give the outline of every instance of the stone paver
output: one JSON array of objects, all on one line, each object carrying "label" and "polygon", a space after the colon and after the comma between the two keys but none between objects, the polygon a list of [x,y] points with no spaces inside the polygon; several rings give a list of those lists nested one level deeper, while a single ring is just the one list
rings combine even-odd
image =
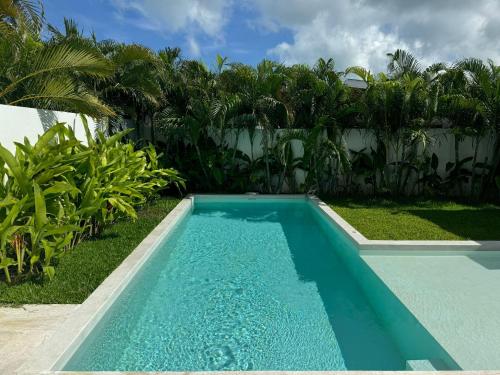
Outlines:
[{"label": "stone paver", "polygon": [[35,348],[44,343],[55,331],[71,314],[78,305],[24,305],[20,307],[0,307],[0,374],[15,374],[17,369],[26,362],[36,355],[34,352]]}]

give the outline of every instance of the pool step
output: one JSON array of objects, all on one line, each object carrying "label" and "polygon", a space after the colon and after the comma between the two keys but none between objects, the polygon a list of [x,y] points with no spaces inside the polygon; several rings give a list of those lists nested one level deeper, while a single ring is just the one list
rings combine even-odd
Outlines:
[{"label": "pool step", "polygon": [[431,360],[410,360],[406,361],[406,370],[415,371],[438,371],[449,370],[445,364],[442,360],[438,359],[433,359]]}]

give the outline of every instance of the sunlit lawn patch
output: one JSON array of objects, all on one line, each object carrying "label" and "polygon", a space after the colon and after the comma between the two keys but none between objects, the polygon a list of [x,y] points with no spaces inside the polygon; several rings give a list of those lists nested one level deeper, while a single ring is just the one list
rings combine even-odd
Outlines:
[{"label": "sunlit lawn patch", "polygon": [[492,205],[477,205],[463,204],[446,201],[418,200],[402,201],[379,199],[326,199],[327,203],[339,214],[366,237],[373,240],[500,240],[500,207]]},{"label": "sunlit lawn patch", "polygon": [[138,220],[134,222],[129,220],[123,220],[105,229],[101,237],[97,239],[83,242],[73,249],[60,259],[54,279],[49,281],[40,282],[36,280],[22,283],[17,285],[7,286],[4,282],[0,282],[0,304],[77,303],[83,302],[102,282],[132,251],[151,231],[180,201],[176,198],[164,198],[148,205],[138,212]]}]

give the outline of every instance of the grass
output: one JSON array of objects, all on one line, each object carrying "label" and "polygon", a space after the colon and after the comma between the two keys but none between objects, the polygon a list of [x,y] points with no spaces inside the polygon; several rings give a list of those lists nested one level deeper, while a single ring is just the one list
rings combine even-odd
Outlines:
[{"label": "grass", "polygon": [[164,198],[149,204],[138,212],[138,220],[134,222],[126,220],[120,221],[104,230],[99,238],[83,242],[77,246],[61,258],[56,268],[56,275],[52,281],[30,281],[10,286],[0,281],[0,304],[69,304],[82,303],[102,282],[134,249],[169,212],[181,201],[175,198]]},{"label": "grass", "polygon": [[372,240],[500,240],[500,206],[481,204],[483,205],[462,204],[454,202],[429,200],[417,200],[401,201],[381,199],[326,199],[325,201],[340,215],[366,237]]}]

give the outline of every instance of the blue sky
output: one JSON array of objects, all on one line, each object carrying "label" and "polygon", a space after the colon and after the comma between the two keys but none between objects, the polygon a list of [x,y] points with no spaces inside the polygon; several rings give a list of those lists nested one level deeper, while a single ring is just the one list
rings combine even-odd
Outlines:
[{"label": "blue sky", "polygon": [[212,67],[217,52],[231,60],[254,64],[266,57],[288,64],[299,63],[313,64],[320,57],[333,57],[339,70],[352,65],[361,65],[376,71],[385,71],[386,54],[398,48],[408,49],[421,59],[424,65],[439,61],[451,62],[459,58],[473,56],[500,61],[500,0],[418,0],[163,0],[44,0],[47,22],[62,28],[63,17],[73,18],[85,32],[95,31],[99,39],[111,38],[119,41],[142,43],[156,50],[165,47],[181,47],[184,56],[203,60]]},{"label": "blue sky", "polygon": [[[130,12],[125,20],[112,1],[98,0],[81,0],[77,1],[59,0],[45,0],[45,9],[47,21],[58,28],[63,29],[63,17],[71,18],[77,21],[78,25],[86,32],[94,31],[99,39],[114,39],[119,41],[140,43],[156,50],[166,47],[180,47],[184,56],[203,60],[208,64],[214,64],[216,53],[229,57],[231,61],[239,61],[251,64],[256,64],[264,58],[271,57],[276,60],[277,56],[268,56],[267,51],[283,41],[288,42],[292,40],[292,34],[290,30],[284,29],[272,32],[264,29],[258,30],[251,22],[258,19],[256,13],[251,8],[244,6],[233,6],[230,10],[222,30],[215,35],[208,34],[196,27],[194,31],[189,29],[189,25],[174,31],[154,28],[150,29],[143,25],[134,25],[134,18],[145,20],[134,12]],[[198,50],[189,43],[192,39],[196,40]]]}]

